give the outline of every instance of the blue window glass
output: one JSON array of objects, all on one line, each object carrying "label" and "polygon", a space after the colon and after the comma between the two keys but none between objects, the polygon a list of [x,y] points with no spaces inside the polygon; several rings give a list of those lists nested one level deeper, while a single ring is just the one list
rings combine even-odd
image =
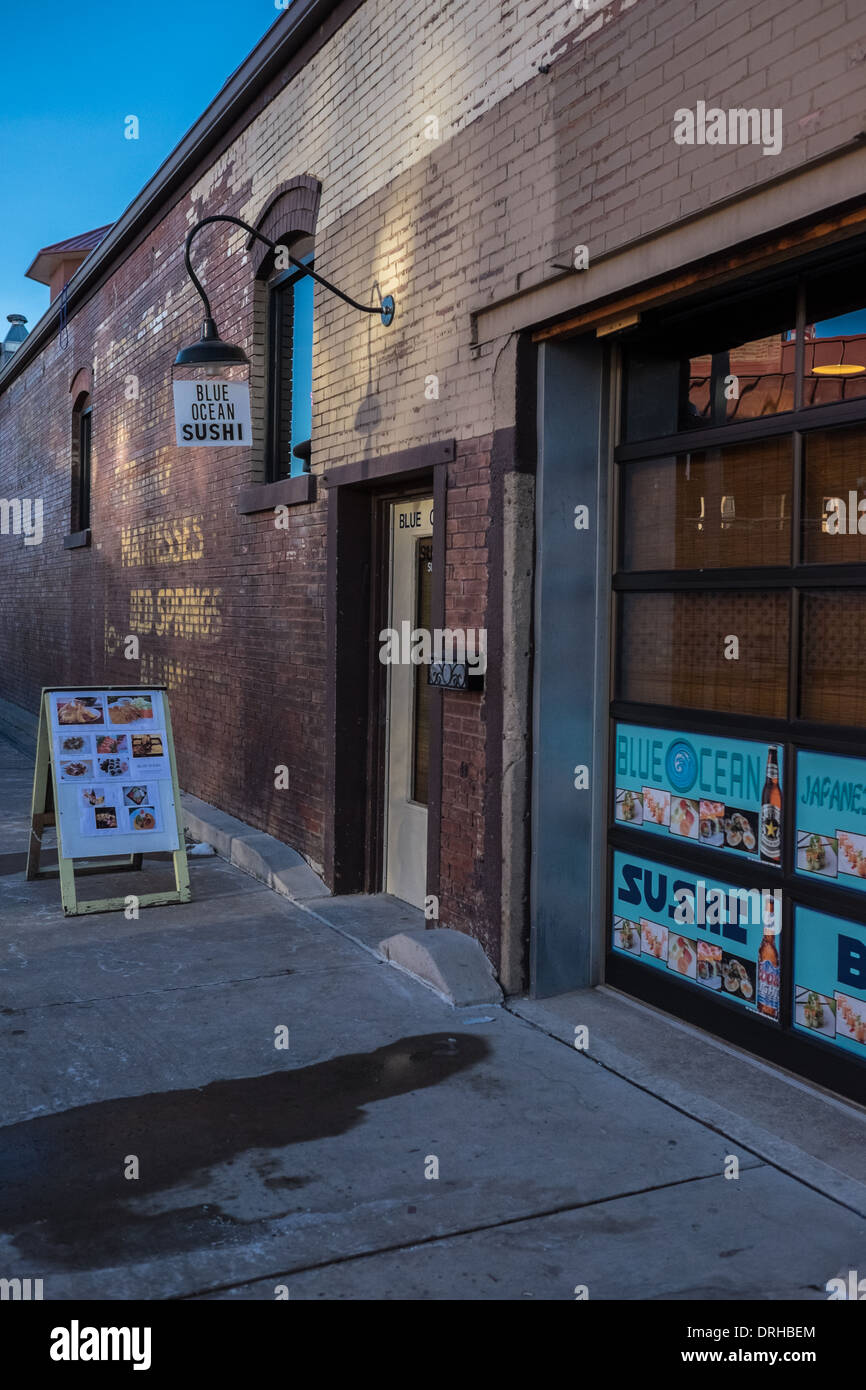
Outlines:
[{"label": "blue window glass", "polygon": [[[309,471],[312,424],[312,365],[314,282],[310,277],[291,268],[270,282],[269,293],[268,390],[268,478],[273,481]],[[296,257],[305,265],[314,265],[311,251],[306,255]]]},{"label": "blue window glass", "polygon": [[[292,349],[292,382],[291,443],[292,450],[311,439],[312,427],[312,362],[314,282],[309,276],[303,276],[293,284],[294,305]],[[295,457],[292,453],[292,475],[306,471],[307,461]],[[313,261],[310,256],[305,263]]]}]

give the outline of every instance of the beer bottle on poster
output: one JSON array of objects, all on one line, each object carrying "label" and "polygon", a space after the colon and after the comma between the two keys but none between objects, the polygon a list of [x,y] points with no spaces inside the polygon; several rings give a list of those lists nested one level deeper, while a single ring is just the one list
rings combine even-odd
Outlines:
[{"label": "beer bottle on poster", "polygon": [[768,752],[766,778],[763,790],[760,814],[760,857],[763,861],[778,865],[781,860],[781,825],[782,801],[779,778],[776,746],[770,746]]},{"label": "beer bottle on poster", "polygon": [[780,1007],[780,963],[778,950],[776,944],[776,928],[775,919],[771,918],[769,924],[765,926],[762,942],[758,952],[756,1004],[758,1013],[770,1018],[778,1020]]}]

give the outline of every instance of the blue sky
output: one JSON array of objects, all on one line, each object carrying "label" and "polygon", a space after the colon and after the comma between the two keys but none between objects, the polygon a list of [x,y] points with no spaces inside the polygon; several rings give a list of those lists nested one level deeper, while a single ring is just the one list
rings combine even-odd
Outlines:
[{"label": "blue sky", "polygon": [[[25,313],[30,329],[49,305],[48,288],[26,278],[24,273],[41,247],[116,220],[282,11],[270,0],[151,0],[140,5],[81,0],[75,5],[4,6],[0,20],[0,167],[2,171],[2,216],[0,220],[0,337],[5,336],[8,312]],[[132,114],[140,119],[140,139],[124,139],[124,118]]]}]

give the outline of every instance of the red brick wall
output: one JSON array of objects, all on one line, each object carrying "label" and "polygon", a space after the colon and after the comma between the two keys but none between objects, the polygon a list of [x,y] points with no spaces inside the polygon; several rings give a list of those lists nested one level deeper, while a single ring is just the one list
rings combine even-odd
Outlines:
[{"label": "red brick wall", "polygon": [[[497,867],[485,857],[485,782],[487,771],[486,695],[482,693],[443,693],[442,821],[440,846],[439,925],[469,929],[480,941],[497,968],[500,950]],[[490,436],[458,443],[456,461],[448,468],[446,531],[445,622],[448,628],[478,629],[488,627],[488,532],[491,522]]]}]

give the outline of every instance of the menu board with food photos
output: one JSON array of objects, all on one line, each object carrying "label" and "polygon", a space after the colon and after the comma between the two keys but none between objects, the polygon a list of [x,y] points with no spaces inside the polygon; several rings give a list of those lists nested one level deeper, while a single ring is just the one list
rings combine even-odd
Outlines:
[{"label": "menu board with food photos", "polygon": [[866,1062],[866,928],[861,924],[829,916],[798,905],[794,912],[794,1027],[854,1054]]},{"label": "menu board with food photos", "polygon": [[782,749],[775,745],[618,723],[615,732],[614,775],[614,814],[617,824],[640,829],[659,837],[689,841],[732,857],[756,860],[773,865],[781,865],[782,801]]},{"label": "menu board with food photos", "polygon": [[50,691],[47,695],[52,758],[57,790],[57,810],[64,856],[69,858],[178,849],[179,845],[175,793],[169,747],[163,690],[129,689]]}]

